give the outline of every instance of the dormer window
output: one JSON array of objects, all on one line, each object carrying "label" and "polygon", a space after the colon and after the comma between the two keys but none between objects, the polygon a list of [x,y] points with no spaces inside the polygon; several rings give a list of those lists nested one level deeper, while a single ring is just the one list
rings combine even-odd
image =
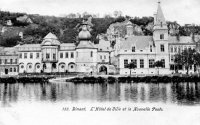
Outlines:
[{"label": "dormer window", "polygon": [[164,39],[164,34],[160,34],[160,39]]},{"label": "dormer window", "polygon": [[132,52],[135,52],[135,46],[132,47]]}]

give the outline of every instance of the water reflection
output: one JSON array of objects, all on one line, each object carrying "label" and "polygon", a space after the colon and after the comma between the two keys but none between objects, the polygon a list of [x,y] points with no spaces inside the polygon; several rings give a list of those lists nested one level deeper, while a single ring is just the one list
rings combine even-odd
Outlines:
[{"label": "water reflection", "polygon": [[4,105],[21,101],[28,101],[32,102],[37,101],[48,101],[52,102],[63,101],[104,101],[122,101],[141,102],[145,103],[146,102],[158,102],[167,103],[188,104],[200,104],[200,83],[179,83],[157,84],[135,83],[126,83],[104,84],[75,84],[71,83],[61,84],[53,84],[47,83],[39,84],[41,83],[35,84],[24,84],[18,83],[16,84],[0,84],[0,102]]}]

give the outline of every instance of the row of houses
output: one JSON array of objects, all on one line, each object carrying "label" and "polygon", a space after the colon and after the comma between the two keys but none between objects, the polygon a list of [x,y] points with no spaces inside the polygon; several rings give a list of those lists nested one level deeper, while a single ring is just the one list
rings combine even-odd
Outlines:
[{"label": "row of houses", "polygon": [[[163,62],[163,66],[159,71],[160,74],[170,74],[176,72],[176,67],[174,64],[174,55],[179,52],[186,48],[196,49],[198,40],[195,41],[192,37],[188,36],[180,36],[177,40],[177,36],[170,36],[165,18],[161,8],[160,1],[158,4],[157,11],[154,16],[153,36],[136,36],[133,34],[134,30],[134,24],[127,20],[124,22],[126,29],[126,36],[119,36],[114,30],[110,30],[109,34],[105,34],[109,39],[100,38],[99,44],[94,44],[91,40],[91,36],[90,32],[91,26],[91,22],[86,21],[82,23],[81,30],[78,35],[79,41],[78,45],[71,43],[63,43],[59,41],[55,34],[50,33],[45,36],[41,44],[28,44],[18,45],[14,47],[10,48],[2,47],[0,51],[0,71],[1,75],[16,75],[19,73],[37,73],[68,72],[79,72],[95,74],[103,73],[105,74],[114,73],[118,73],[124,75],[130,74],[130,70],[127,66],[130,62],[134,62],[137,67],[131,71],[132,74],[157,74],[158,70],[154,67],[154,63],[159,60]],[[185,73],[186,71],[183,66],[179,66],[180,72]],[[190,72],[194,73],[193,67],[190,67]],[[111,47],[113,39],[115,43],[114,47]]]}]

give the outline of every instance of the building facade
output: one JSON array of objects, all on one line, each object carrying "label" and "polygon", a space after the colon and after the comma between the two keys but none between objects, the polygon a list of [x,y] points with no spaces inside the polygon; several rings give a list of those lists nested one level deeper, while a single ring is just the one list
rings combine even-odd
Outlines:
[{"label": "building facade", "polygon": [[[196,45],[196,42],[189,36],[181,36],[178,38],[175,36],[170,36],[168,33],[168,27],[161,8],[160,2],[159,1],[156,14],[154,14],[153,36],[136,36],[132,34],[133,32],[133,27],[130,21],[126,24],[127,34],[125,38],[117,38],[116,40],[115,53],[115,57],[118,58],[118,63],[119,73],[125,75],[126,75],[130,74],[130,69],[129,69],[127,64],[130,64],[132,61],[136,66],[136,68],[132,69],[131,74],[152,74],[170,74],[174,73],[179,69],[181,73],[186,73],[186,69],[182,66],[178,66],[174,64],[174,55],[178,53],[182,52],[182,50],[192,48],[190,49],[195,49]],[[157,60],[162,62],[162,66],[160,68],[156,68],[154,64]],[[190,73],[194,73],[194,67],[190,67]]]},{"label": "building facade", "polygon": [[62,44],[60,43],[55,35],[51,33],[49,33],[45,38],[44,36],[43,42],[40,44],[26,44],[17,46],[17,48],[19,55],[19,73],[41,73],[46,72],[44,73],[61,72],[75,72],[76,69],[75,68],[75,44],[67,43],[68,44],[64,43]]},{"label": "building facade", "polygon": [[18,56],[17,51],[15,47],[9,48],[11,47],[0,47],[0,76],[9,75],[18,75]]}]

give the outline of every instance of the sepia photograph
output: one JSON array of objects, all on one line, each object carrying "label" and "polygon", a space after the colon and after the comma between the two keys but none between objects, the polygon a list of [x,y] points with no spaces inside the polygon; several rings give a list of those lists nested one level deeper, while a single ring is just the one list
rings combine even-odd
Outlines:
[{"label": "sepia photograph", "polygon": [[200,0],[90,0],[0,0],[0,125],[148,125],[200,125],[200,15]]}]

